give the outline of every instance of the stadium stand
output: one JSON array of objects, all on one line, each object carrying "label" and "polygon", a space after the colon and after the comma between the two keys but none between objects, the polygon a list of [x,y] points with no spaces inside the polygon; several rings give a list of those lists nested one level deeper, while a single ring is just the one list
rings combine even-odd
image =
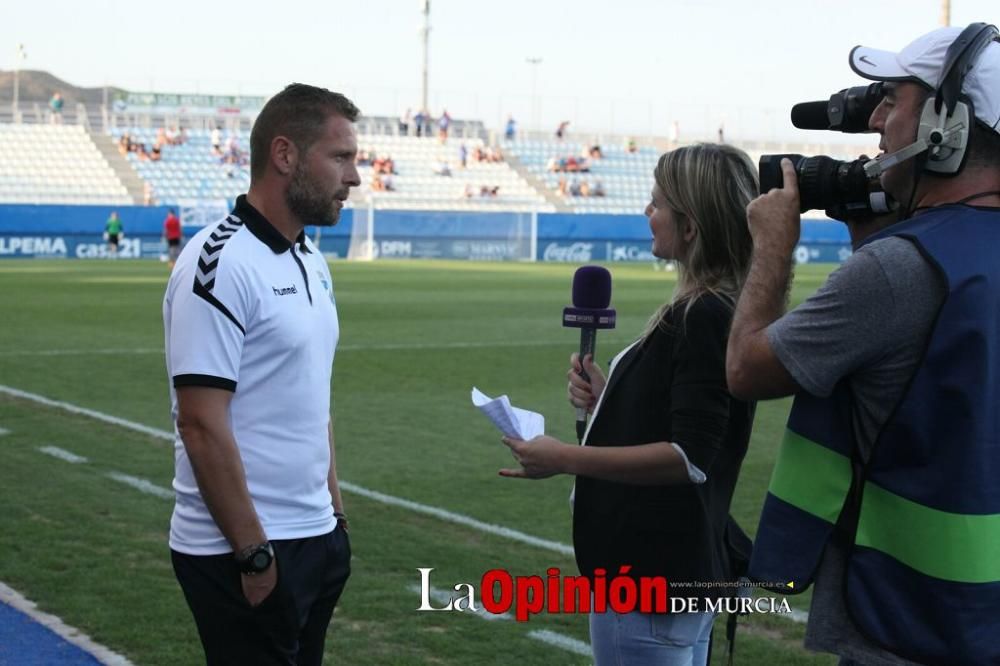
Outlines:
[{"label": "stadium stand", "polygon": [[[614,213],[629,214],[641,212],[649,198],[652,171],[659,156],[657,149],[649,146],[640,147],[631,153],[621,146],[600,146],[601,157],[590,157],[590,150],[595,144],[583,144],[578,142],[528,141],[508,143],[506,150],[513,154],[529,171],[543,181],[547,188],[561,195],[575,213]],[[549,166],[558,166],[561,160],[564,164],[570,159],[587,166],[587,171],[552,171]],[[590,194],[570,194],[574,181],[581,186],[586,182]],[[595,196],[592,191],[599,182],[605,194]],[[566,194],[560,193],[560,181],[565,181]]]},{"label": "stadium stand", "polygon": [[[247,190],[249,183],[249,163],[226,163],[222,155],[213,153],[211,133],[207,130],[194,130],[187,133],[187,140],[182,145],[164,145],[159,160],[142,159],[139,152],[126,152],[126,158],[142,179],[151,185],[151,197],[154,202],[172,204],[192,200],[232,200]],[[134,143],[144,145],[147,151],[151,151],[156,141],[156,129],[135,127],[128,129],[117,128],[111,131],[112,137],[118,140],[126,133]],[[238,144],[247,155],[249,139],[247,134],[238,130],[233,130],[223,134],[223,143],[231,135],[235,137]]]},{"label": "stadium stand", "polygon": [[[473,156],[477,149],[485,152],[487,146],[479,138],[449,139],[444,143],[428,138],[364,134],[358,138],[360,150],[381,158],[390,157],[394,164],[395,173],[391,175],[392,190],[372,191],[374,171],[370,164],[358,165],[362,184],[352,199],[370,199],[373,195],[376,208],[402,208],[414,210],[525,211],[530,210],[551,211],[555,208],[505,161],[476,161]],[[465,169],[460,166],[459,149],[464,144],[468,153]],[[488,191],[498,186],[496,196],[481,194],[484,186]],[[440,175],[442,163],[447,163],[450,175]]]},{"label": "stadium stand", "polygon": [[81,125],[4,124],[0,126],[0,201],[7,203],[36,204],[94,204],[127,205],[133,202],[126,189]]}]

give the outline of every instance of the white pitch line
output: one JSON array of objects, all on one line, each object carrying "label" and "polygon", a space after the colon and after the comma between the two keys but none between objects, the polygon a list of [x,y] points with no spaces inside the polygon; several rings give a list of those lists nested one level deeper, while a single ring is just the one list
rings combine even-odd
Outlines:
[{"label": "white pitch line", "polygon": [[39,451],[46,454],[65,461],[75,464],[87,463],[88,459],[65,450],[54,446],[45,446],[37,448]]},{"label": "white pitch line", "polygon": [[[527,632],[526,637],[540,641],[552,646],[584,656],[588,657],[592,656],[592,651],[588,643],[550,630],[534,630]],[[480,605],[475,611],[469,610],[458,612],[471,614],[488,621],[495,621],[500,620],[509,621],[514,619],[510,613],[494,614],[487,611]],[[447,604],[454,600],[452,595],[445,591],[431,587],[428,591],[430,597],[435,601],[441,604]],[[420,585],[409,585],[409,590],[422,596],[423,591]]]},{"label": "white pitch line", "polygon": [[[536,537],[505,527],[486,523],[473,518],[428,505],[374,491],[346,481],[341,480],[340,485],[344,489],[372,500],[438,518],[443,520],[561,554],[573,556],[573,549],[569,545]],[[5,394],[85,416],[161,439],[174,442],[174,435],[168,432],[85,408],[78,407],[69,403],[52,400],[43,396],[0,385],[0,394]],[[800,623],[802,616],[809,617],[804,611],[795,611],[794,613],[778,615]],[[167,489],[156,487],[163,492]]]},{"label": "white pitch line", "polygon": [[[459,612],[472,614],[488,621],[507,621],[515,619],[510,613],[495,614],[487,611],[481,605],[474,610],[457,611]],[[453,595],[445,591],[430,587],[429,591],[429,595],[432,599],[440,604],[446,605],[454,600]],[[412,584],[407,588],[412,592],[422,596],[423,590],[421,586],[417,584]]]},{"label": "white pitch line", "polygon": [[[484,532],[569,556],[573,556],[573,548],[569,545],[532,536],[506,527],[486,523],[467,516],[424,504],[374,491],[346,481],[341,481],[340,486],[344,489],[381,503],[400,507]],[[83,415],[108,423],[172,442],[174,441],[174,434],[106,414],[9,387],[0,385],[0,392],[20,398]]]},{"label": "white pitch line", "polygon": [[88,653],[107,666],[134,666],[127,658],[95,642],[88,636],[77,629],[66,624],[59,618],[38,609],[36,604],[0,581],[0,602],[10,606],[23,613],[52,631],[68,642]]},{"label": "white pitch line", "polygon": [[14,397],[32,401],[51,407],[61,409],[68,412],[89,417],[107,423],[136,431],[151,436],[172,441],[174,437],[171,433],[89,409],[63,402],[50,399],[43,396],[27,392],[8,386],[0,385],[0,394],[6,394]]},{"label": "white pitch line", "polygon": [[790,612],[786,614],[781,614],[782,617],[787,616],[791,621],[802,624],[807,624],[809,615],[808,612],[799,610],[798,609],[790,608]]},{"label": "white pitch line", "polygon": [[106,473],[107,477],[143,492],[160,498],[173,500],[175,496],[174,492],[154,484],[147,480],[113,471]]},{"label": "white pitch line", "polygon": [[0,436],[4,436],[5,435],[10,434],[11,430],[1,427],[0,428]]},{"label": "white pitch line", "polygon": [[[518,341],[504,340],[502,341],[485,341],[426,343],[345,344],[337,347],[337,352],[378,351],[404,351],[499,348],[564,346],[571,347],[573,340],[536,340]],[[106,349],[63,349],[41,350],[14,350],[0,351],[0,357],[63,356],[112,355],[130,355],[163,354],[163,348],[108,348]],[[627,344],[630,340],[604,340],[605,344]]]},{"label": "white pitch line", "polygon": [[439,508],[392,496],[370,490],[346,481],[340,481],[341,488],[375,501],[388,505],[400,507],[418,513],[435,517],[442,520],[515,541],[568,556],[573,556],[574,552],[572,546],[558,542],[532,536],[516,530],[502,526],[483,522],[476,519]]},{"label": "white pitch line", "polygon": [[590,657],[593,655],[591,648],[588,643],[548,630],[532,630],[526,635],[530,638],[544,642],[548,644],[583,656]]}]

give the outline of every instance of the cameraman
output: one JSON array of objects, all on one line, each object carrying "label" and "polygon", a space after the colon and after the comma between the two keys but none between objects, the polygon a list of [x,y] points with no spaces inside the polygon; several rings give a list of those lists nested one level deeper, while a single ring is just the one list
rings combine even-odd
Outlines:
[{"label": "cameraman", "polygon": [[[904,148],[917,155],[887,168],[881,176],[883,189],[903,205],[898,222],[873,232],[816,293],[791,312],[783,314],[791,278],[791,256],[800,234],[798,184],[791,162],[782,161],[785,186],[755,199],[747,209],[754,250],[748,279],[737,306],[728,343],[727,376],[731,393],[746,400],[796,395],[758,529],[751,571],[756,580],[793,583],[796,594],[815,582],[805,647],[841,655],[841,664],[1000,663],[1000,559],[997,555],[1000,493],[1000,309],[1000,47],[993,27],[980,25],[974,29],[942,28],[917,39],[898,54],[858,47],[850,55],[851,68],[868,79],[886,81],[886,96],[870,117],[869,126],[880,134],[881,163]],[[919,151],[920,140],[931,136],[918,126],[927,102],[943,89],[944,80],[960,82],[961,98],[974,119],[964,158],[954,174],[941,174],[942,152]],[[979,36],[966,75],[943,76],[972,31]]]}]

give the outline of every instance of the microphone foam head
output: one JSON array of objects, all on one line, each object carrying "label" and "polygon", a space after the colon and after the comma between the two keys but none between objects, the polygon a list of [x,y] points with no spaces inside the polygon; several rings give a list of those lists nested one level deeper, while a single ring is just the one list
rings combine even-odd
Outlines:
[{"label": "microphone foam head", "polygon": [[607,309],[611,299],[611,274],[607,269],[599,266],[583,266],[575,272],[572,288],[572,302],[574,307],[589,309]]},{"label": "microphone foam head", "polygon": [[805,102],[794,105],[791,112],[791,122],[796,128],[814,130],[826,130],[830,129],[831,123],[828,112],[828,107],[829,103],[824,101],[817,101],[813,102]]}]

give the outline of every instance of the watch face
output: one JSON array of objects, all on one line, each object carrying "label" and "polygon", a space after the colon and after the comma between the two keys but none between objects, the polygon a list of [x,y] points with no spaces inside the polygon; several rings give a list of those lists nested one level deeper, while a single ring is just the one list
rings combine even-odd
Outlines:
[{"label": "watch face", "polygon": [[261,572],[268,568],[271,562],[271,555],[265,550],[261,549],[253,554],[250,560],[251,568],[256,571]]}]

